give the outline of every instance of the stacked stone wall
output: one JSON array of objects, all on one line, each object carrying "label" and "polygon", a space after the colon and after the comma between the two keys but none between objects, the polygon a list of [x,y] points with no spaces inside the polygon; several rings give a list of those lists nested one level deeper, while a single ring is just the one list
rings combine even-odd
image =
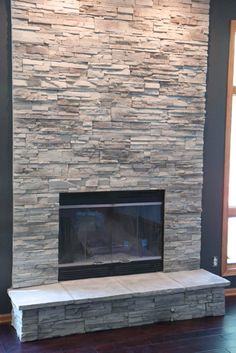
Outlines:
[{"label": "stacked stone wall", "polygon": [[208,42],[209,0],[24,0],[12,0],[14,148],[14,199],[13,286],[17,287],[56,282],[58,277],[58,209],[60,192],[69,192],[153,189],[165,189],[165,220],[164,271],[199,269],[200,257],[202,173],[203,157],[203,140]]}]

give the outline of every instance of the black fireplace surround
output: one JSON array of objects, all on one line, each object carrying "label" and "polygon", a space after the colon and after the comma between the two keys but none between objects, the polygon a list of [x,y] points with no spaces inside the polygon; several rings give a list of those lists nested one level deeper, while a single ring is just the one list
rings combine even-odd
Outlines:
[{"label": "black fireplace surround", "polygon": [[78,193],[60,193],[59,222],[59,281],[75,279],[140,273],[162,271],[163,267],[163,240],[164,218],[164,190],[136,191],[90,192]]}]

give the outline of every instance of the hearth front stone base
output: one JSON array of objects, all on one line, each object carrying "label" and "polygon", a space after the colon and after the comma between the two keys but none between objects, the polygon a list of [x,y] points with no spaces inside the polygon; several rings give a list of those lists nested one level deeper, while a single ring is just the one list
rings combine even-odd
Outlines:
[{"label": "hearth front stone base", "polygon": [[182,320],[210,316],[224,315],[225,309],[224,287],[229,285],[229,281],[203,270],[168,273],[156,273],[111,277],[62,282],[55,284],[14,290],[10,288],[9,293],[13,305],[12,322],[21,341],[30,341],[52,337],[102,330],[148,324],[161,321],[169,321]]}]

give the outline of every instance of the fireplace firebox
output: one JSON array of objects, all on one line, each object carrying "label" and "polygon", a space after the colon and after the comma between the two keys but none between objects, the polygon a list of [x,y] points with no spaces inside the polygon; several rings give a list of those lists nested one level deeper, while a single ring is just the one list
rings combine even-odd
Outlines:
[{"label": "fireplace firebox", "polygon": [[60,193],[59,224],[59,280],[68,280],[84,278],[162,271],[163,267],[164,191],[157,190],[145,191],[135,191],[94,192],[76,193]]}]

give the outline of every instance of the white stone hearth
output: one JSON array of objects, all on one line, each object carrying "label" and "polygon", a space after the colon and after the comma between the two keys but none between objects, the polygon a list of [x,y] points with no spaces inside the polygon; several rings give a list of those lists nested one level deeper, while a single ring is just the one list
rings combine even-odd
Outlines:
[{"label": "white stone hearth", "polygon": [[101,330],[138,325],[148,324],[160,321],[173,321],[214,315],[223,315],[225,310],[224,301],[224,287],[229,285],[229,281],[203,270],[196,270],[168,273],[155,273],[99,278],[78,280],[21,289],[10,289],[9,293],[13,306],[13,324],[21,341],[29,341],[51,337]]}]

